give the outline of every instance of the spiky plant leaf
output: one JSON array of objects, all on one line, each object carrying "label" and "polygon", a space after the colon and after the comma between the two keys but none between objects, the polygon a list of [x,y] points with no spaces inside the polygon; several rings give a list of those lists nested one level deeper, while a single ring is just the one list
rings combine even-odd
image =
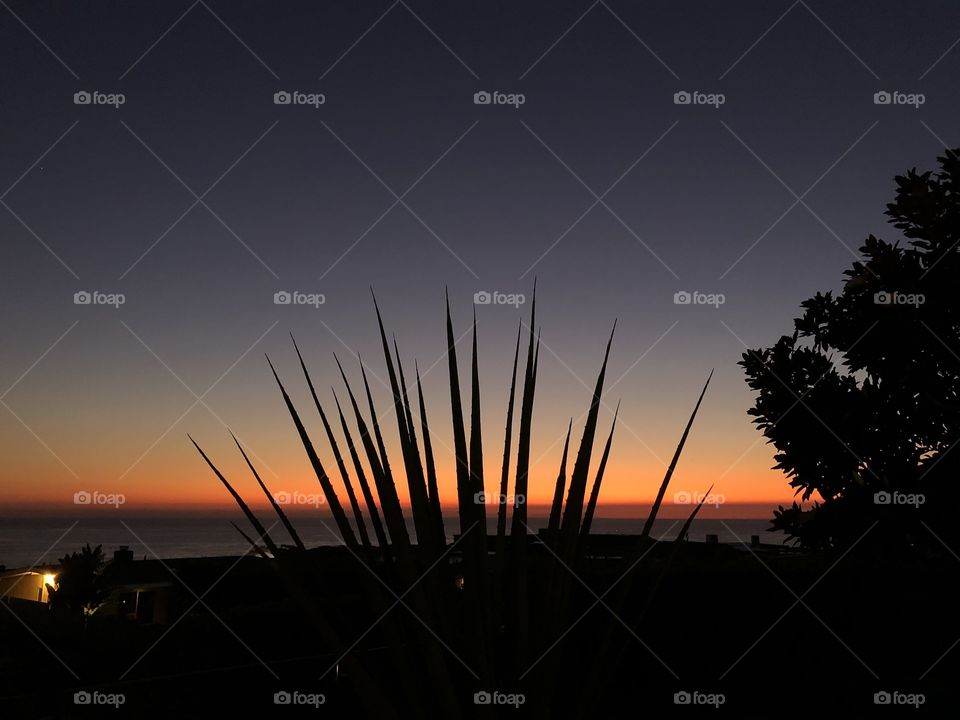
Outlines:
[{"label": "spiky plant leaf", "polygon": [[587,506],[581,531],[582,537],[588,537],[596,509],[600,489],[606,465],[608,460],[620,405],[619,401],[615,412],[609,435],[606,442]]},{"label": "spiky plant leaf", "polygon": [[566,467],[570,440],[572,428],[572,418],[568,425],[568,429],[565,440],[560,467],[555,485],[555,490],[548,523],[548,532],[553,533],[558,531],[560,527],[562,509],[563,497],[566,481]]},{"label": "spiky plant leaf", "polygon": [[648,538],[652,529],[668,486],[678,462],[693,423],[713,374],[713,370],[711,370],[683,432],[670,464],[666,472],[651,510],[641,533],[641,540]]},{"label": "spiky plant leaf", "polygon": [[336,440],[318,397],[310,375],[295,339],[291,333],[291,339],[293,343],[313,400],[322,422],[327,438],[332,450],[352,509],[362,545],[366,548],[370,548],[370,542],[362,512],[360,507]]},{"label": "spiky plant leaf", "polygon": [[276,513],[296,545],[301,551],[306,549],[295,529],[289,520],[286,514],[276,501],[273,495],[266,486],[241,445],[231,431],[230,433],[248,466]]}]

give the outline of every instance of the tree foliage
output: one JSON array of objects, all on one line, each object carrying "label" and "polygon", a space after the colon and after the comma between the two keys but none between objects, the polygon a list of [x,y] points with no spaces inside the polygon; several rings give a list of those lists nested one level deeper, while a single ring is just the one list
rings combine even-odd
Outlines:
[{"label": "tree foliage", "polygon": [[960,452],[952,449],[960,437],[960,204],[960,157],[949,149],[939,160],[939,171],[917,172],[916,168],[896,178],[896,195],[886,212],[892,225],[907,238],[903,244],[868,236],[860,250],[862,257],[846,270],[842,291],[819,293],[802,303],[802,315],[794,321],[794,333],[781,337],[772,347],[746,351],[740,363],[757,400],[748,413],[775,448],[775,468],[784,471],[802,502],[776,510],[772,525],[808,548],[842,547],[857,541],[868,531],[900,546],[937,542],[931,530],[942,538],[953,534],[950,521],[960,495],[957,482]]},{"label": "tree foliage", "polygon": [[60,559],[60,570],[56,577],[56,585],[47,587],[51,606],[65,608],[87,618],[94,614],[107,598],[109,592],[102,579],[102,572],[105,562],[101,544],[93,548],[88,543],[78,552],[73,552]]}]

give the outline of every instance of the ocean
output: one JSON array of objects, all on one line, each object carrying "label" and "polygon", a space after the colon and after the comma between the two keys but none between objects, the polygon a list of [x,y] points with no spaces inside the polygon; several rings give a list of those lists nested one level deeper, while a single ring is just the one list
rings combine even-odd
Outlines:
[{"label": "ocean", "polygon": [[[84,544],[101,545],[108,558],[121,546],[128,546],[137,558],[171,558],[240,555],[250,547],[230,524],[231,519],[249,535],[255,534],[241,515],[189,513],[180,515],[137,515],[124,517],[104,516],[82,518],[45,516],[0,517],[0,565],[9,569],[54,563],[65,554],[79,550]],[[770,533],[768,519],[725,519],[712,517],[693,521],[689,535],[691,541],[703,542],[707,534],[716,534],[721,543],[750,542],[751,535],[759,535],[762,543],[781,544],[784,538],[782,533]],[[339,544],[335,523],[325,513],[291,517],[298,533],[308,547]],[[638,534],[643,527],[644,518],[598,518],[594,520],[592,532],[611,534]],[[655,538],[674,539],[683,524],[683,520],[663,518],[655,522],[652,534]],[[268,530],[277,542],[290,542],[284,528],[280,524]],[[546,517],[531,516],[529,526],[533,531],[546,525]],[[446,517],[447,533],[455,532],[458,524],[456,517]],[[490,531],[495,533],[495,521],[490,524]]]}]

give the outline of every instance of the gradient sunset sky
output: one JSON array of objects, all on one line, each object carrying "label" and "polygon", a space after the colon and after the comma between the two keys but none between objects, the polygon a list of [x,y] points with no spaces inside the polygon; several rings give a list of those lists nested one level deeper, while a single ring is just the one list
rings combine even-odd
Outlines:
[{"label": "gradient sunset sky", "polygon": [[[574,419],[574,452],[611,325],[618,320],[600,422],[596,462],[618,401],[623,401],[601,503],[650,502],[709,370],[716,372],[669,494],[713,489],[730,503],[787,503],[793,494],[745,412],[753,400],[736,363],[744,350],[770,344],[791,329],[802,299],[838,286],[865,236],[896,237],[882,215],[898,174],[913,166],[926,170],[957,137],[960,6],[953,2],[869,2],[683,2],[389,3],[167,2],[86,6],[7,0],[0,9],[0,455],[0,511],[71,505],[78,490],[125,494],[128,507],[227,504],[231,501],[187,440],[188,431],[246,494],[256,489],[225,427],[236,432],[274,491],[319,491],[263,355],[269,354],[306,419],[329,472],[336,472],[287,333],[296,335],[328,412],[335,412],[330,385],[345,399],[332,354],[337,352],[358,388],[360,353],[382,414],[391,408],[369,287],[375,288],[388,330],[396,332],[409,380],[415,357],[421,369],[445,501],[455,502],[443,311],[447,286],[457,334],[468,333],[478,291],[526,295],[526,305],[477,305],[488,488],[498,477],[509,376],[518,323],[526,323],[535,276],[542,345],[532,453],[531,502],[550,502],[568,420]],[[281,290],[323,294],[319,307],[274,304]],[[124,294],[121,307],[74,304],[81,291]],[[522,106],[474,104],[479,91],[524,94]],[[874,104],[879,91],[924,94],[922,106]],[[322,106],[274,104],[277,91],[325,95]],[[74,104],[80,91],[124,95],[121,106]],[[722,306],[674,304],[682,291],[724,295]],[[723,95],[723,105],[675,104],[680,91]],[[468,378],[469,334],[460,342],[461,379]],[[388,438],[397,434],[392,412],[383,421]]]}]

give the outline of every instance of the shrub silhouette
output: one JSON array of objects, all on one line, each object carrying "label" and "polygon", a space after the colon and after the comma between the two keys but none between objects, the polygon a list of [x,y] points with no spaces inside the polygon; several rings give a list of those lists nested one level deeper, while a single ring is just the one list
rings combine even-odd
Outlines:
[{"label": "shrub silhouette", "polygon": [[[588,569],[586,551],[613,432],[611,427],[596,474],[590,472],[612,333],[605,349],[572,470],[566,475],[569,434],[555,488],[549,535],[540,539],[528,528],[526,503],[539,349],[533,293],[525,354],[518,333],[507,407],[495,535],[488,535],[486,503],[479,499],[490,487],[484,477],[477,328],[474,316],[468,395],[462,392],[453,321],[447,302],[446,324],[450,419],[453,427],[459,537],[449,542],[441,509],[431,435],[418,367],[414,367],[410,394],[396,341],[391,345],[374,301],[394,412],[377,413],[363,362],[359,366],[369,414],[365,414],[338,359],[344,395],[334,396],[346,446],[361,487],[365,508],[361,505],[303,357],[294,342],[299,364],[337,465],[350,506],[342,504],[302,419],[272,363],[273,377],[322,490],[344,548],[357,562],[350,584],[361,590],[370,618],[379,618],[389,660],[376,667],[356,647],[370,629],[351,627],[331,614],[308,582],[324,575],[238,442],[237,447],[296,547],[280,546],[251,507],[195,441],[198,452],[240,507],[256,534],[255,540],[239,529],[254,550],[272,565],[285,589],[307,615],[325,647],[341,657],[338,662],[366,713],[372,717],[495,717],[499,709],[481,701],[495,690],[537,697],[533,717],[553,717],[551,699],[560,698],[573,716],[590,716],[611,677],[604,669],[615,666],[627,651],[630,638],[620,623],[633,627],[645,620],[646,608],[627,603],[643,572],[651,572],[653,558],[642,564],[648,550],[656,550],[651,529],[709,383],[709,376],[686,424],[642,534],[609,561],[621,578],[607,600],[622,620],[609,619],[600,634],[585,645],[568,649],[559,641],[590,609],[569,568]],[[695,506],[666,552],[653,552],[662,579],[703,502]],[[394,414],[401,459],[388,457],[380,421]],[[405,480],[409,490],[409,513],[401,506],[396,487]],[[395,598],[411,611],[409,615],[391,613]],[[374,524],[376,538],[365,532],[364,510]],[[339,399],[355,421],[351,431]],[[513,718],[517,709],[507,705],[504,711]],[[374,494],[365,478],[373,478]]]},{"label": "shrub silhouette", "polygon": [[61,607],[82,615],[85,623],[96,612],[106,599],[109,593],[103,583],[101,574],[105,561],[101,544],[93,548],[87,543],[79,553],[74,552],[59,559],[61,568],[56,578],[55,586],[47,585],[50,605],[55,608]]},{"label": "shrub silhouette", "polygon": [[741,361],[750,387],[757,392],[756,404],[747,412],[777,450],[775,467],[785,472],[802,500],[816,499],[809,509],[797,504],[775,511],[773,526],[804,546],[818,548],[850,546],[871,529],[872,540],[898,547],[933,546],[955,534],[950,519],[960,495],[956,479],[960,454],[951,450],[960,437],[960,293],[956,281],[960,267],[960,198],[957,194],[960,168],[957,152],[947,150],[936,173],[912,170],[896,178],[897,194],[885,213],[907,239],[904,246],[869,236],[860,250],[863,257],[844,272],[846,279],[841,293],[819,293],[802,303],[803,314],[795,320],[794,334],[781,337],[771,348],[746,351]]}]

